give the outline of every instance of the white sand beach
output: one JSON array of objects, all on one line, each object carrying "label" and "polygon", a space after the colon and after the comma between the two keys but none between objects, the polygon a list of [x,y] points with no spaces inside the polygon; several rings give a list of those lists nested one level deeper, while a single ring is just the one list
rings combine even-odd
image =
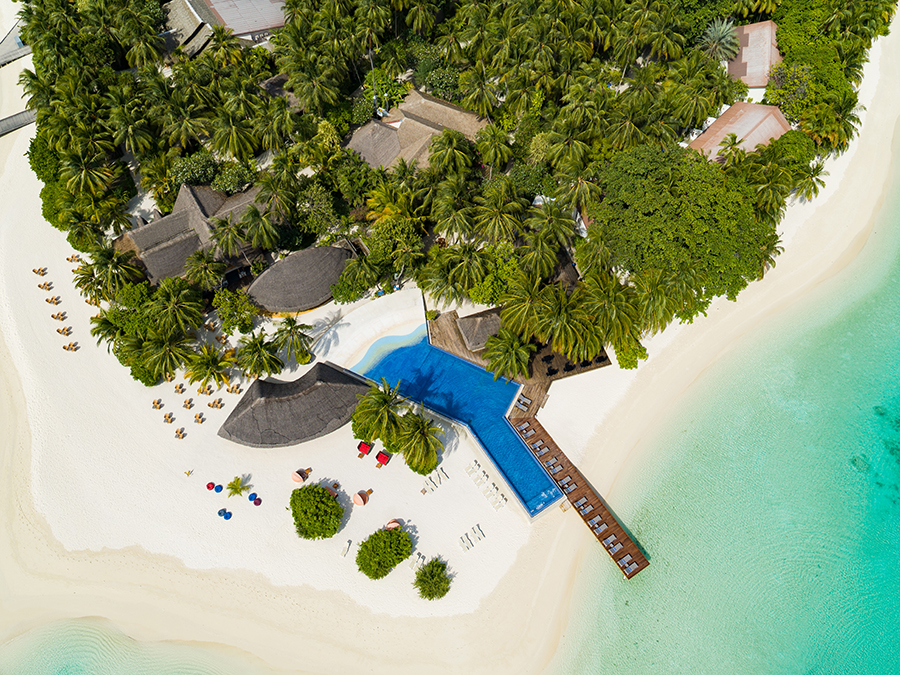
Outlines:
[{"label": "white sand beach", "polygon": [[[531,524],[514,504],[495,512],[463,469],[480,452],[466,435],[449,428],[444,467],[450,479],[421,495],[422,481],[397,461],[377,470],[372,457],[358,460],[350,427],[301,446],[272,451],[240,447],[215,434],[240,397],[220,391],[226,408],[210,410],[195,388],[178,397],[169,383],[148,390],[137,382],[89,336],[89,317],[96,311],[79,297],[71,282],[70,246],[40,216],[39,184],[24,157],[33,126],[0,139],[0,448],[0,642],[51,620],[84,616],[106,617],[135,639],[208,643],[292,672],[332,672],[352,667],[368,672],[540,672],[555,649],[567,621],[574,582],[587,546],[597,546],[576,515],[554,508]],[[606,368],[555,383],[539,419],[612,505],[629,487],[623,476],[641,465],[641,440],[699,375],[748,330],[797,302],[853,259],[865,243],[891,168],[891,137],[900,118],[900,85],[890,72],[900,56],[900,39],[893,35],[876,43],[861,92],[863,131],[845,155],[828,162],[827,187],[813,203],[792,205],[782,226],[785,251],[772,272],[746,290],[737,302],[717,301],[707,316],[648,340],[650,360],[633,373]],[[346,307],[325,306],[303,318],[327,330],[315,347],[317,358],[352,367],[376,338],[410,333],[423,319],[421,295],[413,288],[391,296]],[[449,596],[433,604],[418,599],[411,585],[413,572],[405,562],[378,583],[362,577],[353,564],[354,545],[393,517],[415,532],[417,549],[427,556],[443,554],[457,576]],[[290,471],[313,466],[313,480],[339,481],[345,505],[356,490],[373,489],[369,505],[350,508],[347,523],[334,539],[316,543],[298,540],[285,509],[291,489]],[[222,483],[246,473],[264,504],[208,493],[206,482]],[[4,116],[22,110],[16,79],[20,63],[0,69],[0,110]],[[466,553],[456,539],[477,524],[487,536]],[[49,314],[65,310],[74,335],[63,340]],[[63,304],[52,308],[37,283],[50,279]],[[11,22],[13,8],[5,1],[0,8],[4,28]],[[236,515],[226,523],[215,512],[224,505]],[[82,348],[72,354],[60,347],[72,339]],[[163,424],[162,411],[175,412],[176,424]],[[198,409],[210,420],[200,426],[191,420]],[[31,269],[48,266],[48,275],[40,280]],[[191,411],[181,407],[187,396],[199,404]],[[173,429],[184,426],[188,437],[177,441]],[[151,409],[151,400],[162,397],[163,411]],[[354,542],[346,558],[340,554],[348,539]]]}]

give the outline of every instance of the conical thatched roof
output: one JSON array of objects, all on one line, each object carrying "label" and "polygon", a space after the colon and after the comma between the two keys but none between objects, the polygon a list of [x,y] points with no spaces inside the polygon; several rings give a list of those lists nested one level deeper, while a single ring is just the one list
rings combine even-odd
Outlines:
[{"label": "conical thatched roof", "polygon": [[467,348],[474,353],[485,349],[488,338],[498,333],[501,327],[500,308],[492,308],[481,312],[457,319],[456,322]]},{"label": "conical thatched roof", "polygon": [[293,253],[273,265],[262,273],[248,288],[248,294],[254,302],[265,310],[271,312],[292,312],[305,311],[323,304],[331,298],[331,286],[337,282],[351,254],[347,249],[333,247],[315,247]]},{"label": "conical thatched roof", "polygon": [[317,363],[309,372],[293,382],[279,382],[255,381],[218,431],[219,436],[239,444],[263,448],[283,447],[297,444],[329,434],[349,422],[359,400],[357,394],[365,394],[371,387],[363,379],[339,369],[328,363]]}]

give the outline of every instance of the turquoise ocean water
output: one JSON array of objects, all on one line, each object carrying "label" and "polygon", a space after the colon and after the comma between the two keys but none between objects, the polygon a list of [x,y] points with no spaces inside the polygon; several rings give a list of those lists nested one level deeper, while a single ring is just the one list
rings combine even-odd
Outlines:
[{"label": "turquoise ocean water", "polygon": [[649,442],[647,459],[624,475],[612,503],[651,556],[651,568],[626,582],[598,546],[593,548],[580,579],[573,618],[549,671],[568,674],[634,673],[775,675],[900,674],[900,319],[900,185],[895,179],[874,233],[860,257],[814,292],[813,299],[776,317],[748,337],[698,380]]}]

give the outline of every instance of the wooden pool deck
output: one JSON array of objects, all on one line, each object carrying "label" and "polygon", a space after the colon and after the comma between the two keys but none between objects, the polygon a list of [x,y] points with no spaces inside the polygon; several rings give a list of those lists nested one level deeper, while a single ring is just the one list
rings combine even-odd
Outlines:
[{"label": "wooden pool deck", "polygon": [[549,476],[562,490],[568,501],[617,565],[625,577],[630,579],[648,566],[649,562],[630,536],[608,508],[600,496],[554,441],[534,416],[510,418],[511,423]]}]

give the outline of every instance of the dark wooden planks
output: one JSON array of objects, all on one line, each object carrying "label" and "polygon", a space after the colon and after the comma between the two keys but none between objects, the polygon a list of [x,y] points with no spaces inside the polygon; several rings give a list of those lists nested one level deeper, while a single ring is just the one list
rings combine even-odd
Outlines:
[{"label": "dark wooden planks", "polygon": [[[545,430],[535,417],[519,417],[510,420],[529,448],[544,469],[563,491],[572,506],[626,577],[631,578],[648,566],[649,562],[615,517],[611,513],[603,500]],[[594,530],[606,523],[606,527],[600,534]],[[602,542],[611,536],[616,538],[607,545]],[[546,463],[553,458],[557,459],[549,468]],[[613,553],[612,548],[620,543],[622,547]],[[589,506],[594,507],[585,514],[581,511]],[[633,563],[637,565],[626,572],[626,568]],[[517,428],[527,422],[528,426],[521,430]],[[575,485],[574,489],[566,493],[566,488]],[[624,565],[619,562],[630,556]],[[532,447],[540,441],[541,445],[537,448]],[[562,467],[557,471],[553,471],[557,466]],[[547,448],[547,452],[542,452],[542,448]]]}]

